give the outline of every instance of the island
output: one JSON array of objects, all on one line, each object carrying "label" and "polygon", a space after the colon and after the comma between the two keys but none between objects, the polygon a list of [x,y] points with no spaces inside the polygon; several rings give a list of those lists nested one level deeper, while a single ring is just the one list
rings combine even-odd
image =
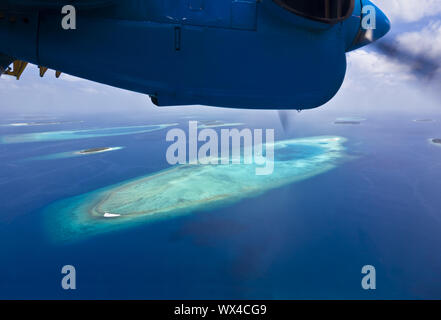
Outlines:
[{"label": "island", "polygon": [[359,117],[341,117],[336,119],[335,118],[334,124],[339,125],[343,124],[344,125],[358,125],[365,121],[366,121],[366,119]]},{"label": "island", "polygon": [[72,241],[91,236],[140,224],[191,214],[195,212],[208,212],[214,208],[233,204],[244,199],[253,198],[262,194],[289,184],[304,180],[329,171],[346,162],[345,138],[337,136],[318,136],[276,141],[274,143],[275,154],[273,175],[256,175],[256,163],[236,165],[177,165],[123,181],[55,202],[44,209],[45,221],[51,237],[56,243],[63,241]]},{"label": "island", "polygon": [[56,141],[72,140],[92,138],[103,137],[121,136],[125,135],[140,134],[147,133],[160,130],[177,125],[177,123],[170,124],[163,124],[139,126],[119,127],[101,128],[95,129],[75,130],[53,131],[28,133],[10,134],[11,135],[0,136],[0,144],[9,144],[33,142]]},{"label": "island", "polygon": [[357,121],[335,121],[334,124],[342,124],[357,125],[361,124],[361,122]]},{"label": "island", "polygon": [[210,128],[225,127],[229,127],[242,126],[245,124],[241,123],[230,123],[218,120],[201,120],[197,122],[199,123],[198,127],[199,129]]},{"label": "island", "polygon": [[436,120],[430,119],[416,119],[412,121],[417,122],[423,122],[421,123],[429,122],[433,122]]},{"label": "island", "polygon": [[87,154],[98,153],[103,152],[110,151],[114,148],[107,147],[104,147],[100,148],[93,148],[79,151],[80,154]]}]

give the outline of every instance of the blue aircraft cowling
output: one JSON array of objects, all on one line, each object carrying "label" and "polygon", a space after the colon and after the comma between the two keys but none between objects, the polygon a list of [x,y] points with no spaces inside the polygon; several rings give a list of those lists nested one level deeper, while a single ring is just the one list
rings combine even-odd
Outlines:
[{"label": "blue aircraft cowling", "polygon": [[4,0],[2,1],[11,7],[34,8],[42,9],[53,8],[57,9],[64,5],[71,5],[83,8],[99,8],[117,3],[120,0]]},{"label": "blue aircraft cowling", "polygon": [[77,13],[77,29],[65,31],[61,26],[61,16],[59,10],[31,11],[32,18],[27,26],[11,26],[0,19],[0,39],[7,39],[8,45],[0,40],[0,53],[83,78],[150,95],[155,103],[159,106],[200,104],[236,108],[285,109],[307,109],[317,107],[329,101],[338,91],[344,79],[346,70],[346,51],[350,50],[360,30],[362,2],[355,0],[352,14],[344,21],[333,24],[326,24],[297,16],[270,0],[219,0],[215,1],[201,0],[178,1],[172,0],[124,0],[98,10],[89,11],[80,9]]}]

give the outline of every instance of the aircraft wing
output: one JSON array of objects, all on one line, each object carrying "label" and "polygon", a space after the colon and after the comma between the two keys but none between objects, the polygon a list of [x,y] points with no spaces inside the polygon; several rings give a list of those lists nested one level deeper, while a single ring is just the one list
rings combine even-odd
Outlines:
[{"label": "aircraft wing", "polygon": [[[30,10],[53,9],[60,10],[62,6],[69,5],[75,6],[75,8],[84,10],[91,9],[95,9],[109,6],[121,1],[122,0],[0,0],[0,20],[5,16],[2,10],[6,9],[19,10],[23,9]],[[18,80],[26,67],[28,62],[17,60],[0,52],[0,76],[3,74],[14,76]],[[47,69],[48,68],[40,67],[40,76],[43,76]],[[56,76],[59,78],[60,72],[56,71]],[[13,62],[13,66],[9,67],[12,62]]]},{"label": "aircraft wing", "polygon": [[84,9],[91,8],[97,8],[110,5],[119,1],[117,0],[6,0],[6,3],[12,6],[30,7],[35,8],[33,7],[44,8],[54,8],[59,7],[65,5],[72,5]]}]

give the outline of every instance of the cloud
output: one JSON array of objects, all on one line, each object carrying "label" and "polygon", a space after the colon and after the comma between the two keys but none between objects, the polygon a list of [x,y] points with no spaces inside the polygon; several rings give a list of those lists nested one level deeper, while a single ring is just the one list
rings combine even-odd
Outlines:
[{"label": "cloud", "polygon": [[368,84],[370,87],[373,83],[377,84],[396,85],[401,82],[411,80],[414,78],[409,67],[390,60],[386,57],[378,53],[361,49],[348,54],[348,62],[349,66],[352,70],[351,74],[356,75],[357,81],[363,84]]},{"label": "cloud", "polygon": [[90,87],[85,87],[80,89],[82,90],[82,91],[86,93],[92,94],[96,94],[100,93],[100,91],[94,88]]},{"label": "cloud", "polygon": [[385,12],[392,22],[396,21],[411,22],[415,22],[427,17],[435,16],[436,15],[441,14],[441,9],[440,0],[374,0],[375,4]]},{"label": "cloud", "polygon": [[423,54],[428,56],[434,59],[441,59],[441,23],[439,20],[434,22],[430,22],[426,27],[419,31],[408,32],[401,35],[397,38],[399,45],[404,47],[407,50],[415,54]]},{"label": "cloud", "polygon": [[86,81],[86,80],[77,77],[62,73],[60,77],[63,80],[71,82],[75,82]]},{"label": "cloud", "polygon": [[[404,61],[400,62],[391,57],[388,57],[370,49],[373,47],[367,47],[348,54],[348,61],[349,67],[353,70],[352,74],[356,74],[357,79],[363,82],[370,82],[374,81],[380,84],[387,85],[394,85],[411,81],[418,80],[411,67],[415,65]],[[416,57],[412,58],[417,62],[419,57],[424,57],[437,63],[441,58],[441,21],[434,21],[427,24],[419,30],[403,33],[396,38],[396,46],[398,54],[407,52]],[[353,79],[351,79],[350,83],[354,83]]]}]

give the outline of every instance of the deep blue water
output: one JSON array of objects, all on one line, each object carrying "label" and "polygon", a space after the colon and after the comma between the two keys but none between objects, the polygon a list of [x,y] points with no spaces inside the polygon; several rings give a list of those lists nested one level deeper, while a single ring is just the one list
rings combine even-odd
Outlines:
[{"label": "deep blue water", "polygon": [[[193,299],[238,298],[290,299],[295,298],[349,298],[376,299],[441,298],[441,148],[428,143],[429,138],[441,137],[441,118],[432,117],[438,122],[415,123],[412,116],[378,117],[360,114],[367,120],[358,125],[335,125],[335,116],[306,116],[304,121],[297,121],[291,133],[284,133],[276,129],[277,139],[329,135],[346,137],[347,160],[331,171],[265,193],[255,198],[245,199],[236,204],[157,221],[94,236],[72,243],[52,243],[44,219],[44,209],[53,202],[168,168],[165,155],[168,144],[164,139],[168,129],[138,134],[63,141],[0,144],[0,298],[123,299]],[[127,120],[115,116],[103,119],[91,118],[72,119],[61,117],[66,123],[48,126],[0,127],[0,135],[61,130],[79,130],[179,122],[184,128],[188,119],[170,116],[163,119],[144,118]],[[29,158],[55,153],[106,146],[124,146],[123,150],[73,158],[42,161],[22,161]],[[61,290],[61,267],[68,264],[75,265],[77,272],[77,291]],[[361,287],[361,267],[368,264],[375,266],[377,273],[377,291],[364,291]],[[241,120],[251,127],[272,127],[274,123],[247,119],[244,115]],[[206,113],[194,119],[238,121],[225,111],[225,117],[212,119]]]}]

